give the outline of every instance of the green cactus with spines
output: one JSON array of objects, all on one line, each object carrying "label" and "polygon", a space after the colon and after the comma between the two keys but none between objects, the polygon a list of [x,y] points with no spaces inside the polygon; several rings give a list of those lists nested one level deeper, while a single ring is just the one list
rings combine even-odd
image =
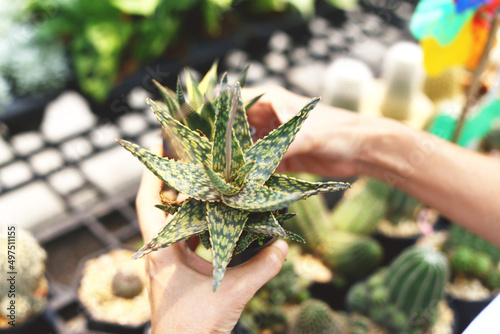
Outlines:
[{"label": "green cactus with spines", "polygon": [[453,250],[449,256],[449,259],[451,267],[454,272],[462,274],[466,274],[472,272],[473,265],[475,260],[475,252],[468,247],[462,246]]},{"label": "green cactus with spines", "polygon": [[[448,279],[448,267],[446,257],[442,254],[433,250],[419,247],[411,247],[402,253],[385,269],[375,274],[365,282],[359,283],[352,287],[348,293],[347,301],[350,308],[354,311],[368,316],[377,324],[389,330],[390,333],[407,333],[411,331],[424,332],[432,323],[434,319],[432,315],[437,313],[437,304],[443,297],[445,285]],[[387,291],[387,301],[382,303],[386,296],[380,291],[382,287]]]},{"label": "green cactus with spines", "polygon": [[378,223],[383,217],[386,210],[386,199],[389,193],[390,187],[383,182],[373,179],[369,179],[364,188],[350,197],[346,196],[334,209],[331,217],[331,221],[337,230],[360,234],[370,235],[374,232]]},{"label": "green cactus with spines", "polygon": [[339,334],[348,332],[349,326],[347,318],[342,314],[332,311],[328,305],[322,301],[315,299],[309,299],[300,305],[299,312],[293,322],[292,329],[288,332],[291,334],[333,334],[337,333]]},{"label": "green cactus with spines", "polygon": [[113,277],[111,283],[113,294],[118,297],[130,299],[133,298],[141,293],[144,287],[144,284],[140,276],[130,268],[125,267],[118,270]]},{"label": "green cactus with spines", "polygon": [[[182,89],[178,88],[175,94],[166,88],[162,90],[167,110],[151,100],[147,100],[170,140],[170,144],[179,156],[179,160],[160,157],[125,140],[119,140],[120,144],[136,157],[162,181],[187,196],[169,223],[148,243],[137,252],[134,258],[138,258],[179,241],[208,232],[213,256],[214,292],[223,278],[228,264],[244,231],[256,238],[260,235],[303,241],[301,237],[284,230],[277,218],[279,211],[299,200],[318,194],[346,189],[350,186],[342,182],[309,182],[273,173],[311,111],[320,100],[314,99],[301,109],[299,113],[265,137],[254,144],[251,136],[244,103],[242,99],[240,83],[229,85],[226,73],[221,80],[219,95],[212,100],[200,102],[200,96],[204,96],[212,84],[198,84],[193,80],[187,81],[189,102],[185,99]],[[196,131],[206,129],[210,134]],[[216,75],[211,71],[209,77]]]},{"label": "green cactus with spines", "polygon": [[360,277],[373,269],[382,259],[383,251],[379,243],[375,240],[367,236],[338,231],[336,231],[325,236],[325,241],[320,249],[321,257],[326,265],[335,271],[349,278],[355,278]]},{"label": "green cactus with spines", "polygon": [[389,193],[387,200],[386,208],[385,217],[388,221],[395,225],[403,221],[415,221],[420,205],[418,201],[404,192],[394,187]]},{"label": "green cactus with spines", "polygon": [[[33,316],[41,313],[46,306],[47,302],[47,291],[48,283],[45,274],[45,261],[47,256],[45,250],[40,246],[35,238],[27,231],[20,229],[16,229],[15,244],[14,243],[16,257],[14,264],[10,263],[8,256],[4,256],[0,257],[0,270],[5,273],[13,271],[17,273],[18,278],[15,283],[16,319],[16,323],[21,324]],[[0,298],[0,305],[2,305],[1,314],[5,317],[6,307],[2,307],[8,305],[12,299],[5,293]],[[6,249],[13,244],[9,242],[7,233],[0,234],[0,247]],[[9,291],[10,287],[10,282],[3,278],[0,282],[0,291]],[[14,268],[9,267],[13,264]]]},{"label": "green cactus with spines", "polygon": [[497,268],[497,269],[492,270],[489,275],[486,279],[486,284],[490,290],[496,290],[500,288],[500,269]]},{"label": "green cactus with spines", "polygon": [[446,246],[451,265],[455,273],[479,279],[484,285],[491,289],[495,289],[500,287],[500,281],[498,285],[494,283],[498,264],[500,261],[500,249],[489,242],[458,225],[454,224],[450,227],[448,240]]}]

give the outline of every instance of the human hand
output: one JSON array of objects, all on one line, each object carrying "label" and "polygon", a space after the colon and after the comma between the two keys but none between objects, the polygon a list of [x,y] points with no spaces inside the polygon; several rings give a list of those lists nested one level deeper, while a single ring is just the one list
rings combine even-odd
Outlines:
[{"label": "human hand", "polygon": [[[369,141],[370,136],[380,124],[380,119],[363,116],[355,113],[325,105],[320,102],[304,123],[277,170],[279,171],[308,172],[331,177],[346,177],[359,174],[365,166],[362,162],[366,150],[370,148]],[[247,101],[256,96],[265,93],[247,112],[250,124],[256,129],[256,137],[260,139],[295,115],[310,99],[293,93],[280,87],[259,87],[255,88],[244,88],[243,93],[244,100]]]},{"label": "human hand", "polygon": [[[182,241],[171,246],[149,254],[145,257],[148,280],[148,290],[152,317],[151,321],[152,333],[186,334],[193,333],[230,333],[238,320],[245,305],[262,286],[279,272],[285,259],[288,249],[286,242],[279,240],[270,246],[265,248],[250,260],[236,267],[228,268],[222,281],[216,292],[213,292],[212,264],[197,256],[193,251],[195,245]],[[137,197],[136,204],[140,227],[145,243],[149,241],[172,217],[165,217],[165,213],[153,206],[161,203],[159,192],[162,184],[160,180],[149,171],[145,171]],[[160,149],[153,153],[159,154]]]}]

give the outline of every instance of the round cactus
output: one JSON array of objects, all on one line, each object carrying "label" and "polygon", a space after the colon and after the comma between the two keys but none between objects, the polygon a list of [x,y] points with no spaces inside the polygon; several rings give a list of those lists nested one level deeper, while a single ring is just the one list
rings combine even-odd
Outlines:
[{"label": "round cactus", "polygon": [[413,247],[408,249],[398,256],[391,264],[388,269],[385,285],[388,289],[391,303],[406,314],[410,320],[418,319],[421,321],[426,320],[421,318],[429,314],[429,310],[434,310],[438,303],[443,297],[445,285],[448,280],[448,266],[446,257],[441,253],[435,251],[429,248],[417,247]]},{"label": "round cactus", "polygon": [[366,236],[337,231],[326,238],[322,248],[322,258],[326,265],[333,269],[335,272],[348,277],[361,277],[375,267],[381,260],[383,251],[381,246],[377,241]]},{"label": "round cactus", "polygon": [[493,290],[499,289],[500,287],[500,269],[496,269],[492,271],[486,280],[486,283],[489,288]]},{"label": "round cactus", "polygon": [[487,278],[490,273],[493,269],[493,262],[490,257],[486,254],[481,252],[476,252],[475,255],[475,261],[472,263],[471,274],[478,278],[483,279]]},{"label": "round cactus", "polygon": [[[16,253],[15,270],[22,279],[16,280],[16,290],[17,294],[28,296],[32,295],[36,290],[43,275],[44,277],[46,253],[40,246],[37,241],[29,232],[19,229],[18,228],[15,240]],[[0,271],[5,273],[10,271],[7,255],[0,257]],[[7,233],[0,235],[0,249],[7,249],[9,243]],[[2,279],[0,282],[0,291],[8,291],[8,287],[9,281]]]},{"label": "round cactus", "polygon": [[475,260],[474,257],[474,251],[468,247],[462,246],[463,247],[458,247],[452,251],[449,257],[451,266],[453,271],[457,273],[465,274],[472,271],[473,264]]},{"label": "round cactus", "polygon": [[362,314],[366,314],[370,307],[370,297],[369,293],[370,291],[366,285],[362,283],[358,283],[352,286],[347,295],[347,304],[352,311],[358,312]]},{"label": "round cactus", "polygon": [[322,334],[343,333],[347,333],[348,327],[347,319],[342,315],[333,312],[327,304],[319,300],[311,299],[303,303],[300,307],[300,309],[290,332],[292,334]]},{"label": "round cactus", "polygon": [[144,285],[142,279],[138,274],[127,268],[122,268],[116,272],[112,280],[112,290],[114,295],[119,297],[126,298],[132,298],[140,294],[143,289]]},{"label": "round cactus", "polygon": [[392,223],[396,224],[400,222],[406,220],[410,220],[414,221],[418,213],[419,203],[418,201],[402,191],[393,187],[388,196],[386,211],[386,218]]}]

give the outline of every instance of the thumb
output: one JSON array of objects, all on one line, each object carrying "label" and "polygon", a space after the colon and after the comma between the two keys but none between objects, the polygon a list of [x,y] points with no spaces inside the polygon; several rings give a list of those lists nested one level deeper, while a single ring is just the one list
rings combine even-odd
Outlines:
[{"label": "thumb", "polygon": [[282,240],[277,240],[276,242],[260,251],[260,252],[248,261],[236,267],[232,268],[230,277],[239,289],[241,294],[250,299],[262,286],[279,273],[285,260],[288,250],[288,246],[286,242]]}]

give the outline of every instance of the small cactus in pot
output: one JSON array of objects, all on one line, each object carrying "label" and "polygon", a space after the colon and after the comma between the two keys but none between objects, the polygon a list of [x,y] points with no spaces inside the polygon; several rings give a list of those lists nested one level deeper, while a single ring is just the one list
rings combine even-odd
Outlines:
[{"label": "small cactus in pot", "polygon": [[390,265],[370,277],[367,281],[355,284],[349,291],[347,302],[350,310],[366,315],[377,324],[387,329],[391,333],[423,333],[430,327],[436,319],[438,302],[443,298],[445,285],[448,279],[448,266],[446,258],[443,254],[430,249],[419,247],[411,247],[398,256]]},{"label": "small cactus in pot", "polygon": [[[193,106],[185,101],[179,88],[175,97],[165,88],[166,108],[150,99],[148,102],[171,141],[171,145],[176,149],[179,160],[160,157],[143,148],[124,140],[119,140],[120,144],[136,157],[162,181],[189,197],[181,202],[163,203],[160,208],[174,215],[172,220],[148,243],[137,252],[134,258],[138,258],[157,250],[197,235],[212,250],[214,267],[213,274],[215,292],[223,277],[227,266],[235,252],[243,250],[252,241],[262,236],[281,237],[302,241],[301,237],[283,229],[282,224],[290,215],[280,212],[296,201],[321,193],[346,189],[350,185],[340,182],[309,182],[273,173],[311,111],[320,100],[314,99],[301,109],[299,113],[265,137],[253,144],[244,103],[241,96],[240,82],[231,87],[225,74],[221,81],[219,94],[212,100]],[[195,131],[171,116],[181,110],[188,110],[183,119],[192,119],[195,127],[195,120],[204,120],[211,124],[212,134],[207,136],[200,127]],[[187,84],[192,96],[190,104],[200,100],[199,84],[192,82]]]}]

